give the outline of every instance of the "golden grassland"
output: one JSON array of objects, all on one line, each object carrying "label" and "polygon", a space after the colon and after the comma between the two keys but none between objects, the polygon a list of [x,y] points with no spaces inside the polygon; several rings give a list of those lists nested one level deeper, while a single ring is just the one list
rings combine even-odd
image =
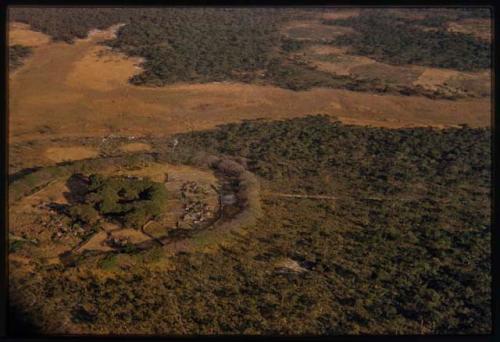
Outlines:
[{"label": "golden grassland", "polygon": [[343,122],[390,127],[432,126],[445,127],[464,123],[474,126],[488,126],[490,122],[491,101],[487,98],[451,101],[409,96],[379,95],[344,90],[317,88],[308,91],[296,92],[271,86],[262,86],[231,83],[177,84],[160,88],[140,87],[128,84],[127,79],[139,71],[137,66],[140,61],[113,53],[98,44],[101,36],[95,35],[71,45],[64,43],[48,43],[35,48],[34,54],[20,70],[10,78],[9,97],[10,141],[36,140],[51,137],[105,136],[112,133],[123,135],[165,135],[193,130],[212,128],[219,124],[257,118],[281,119],[321,113],[339,117]]}]

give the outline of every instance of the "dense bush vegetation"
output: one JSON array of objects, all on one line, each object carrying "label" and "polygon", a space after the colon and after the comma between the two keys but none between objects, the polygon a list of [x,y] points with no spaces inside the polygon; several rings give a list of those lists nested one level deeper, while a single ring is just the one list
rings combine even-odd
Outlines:
[{"label": "dense bush vegetation", "polygon": [[229,79],[242,80],[254,79],[259,70],[265,69],[273,49],[281,44],[277,28],[285,20],[293,19],[296,10],[262,9],[222,9],[204,8],[182,9],[171,8],[167,9],[66,9],[16,9],[11,12],[11,19],[28,23],[35,29],[49,34],[56,40],[72,41],[74,37],[83,38],[91,28],[104,28],[117,23],[128,24],[119,30],[117,38],[108,42],[109,45],[130,55],[144,57],[146,60],[144,64],[145,72],[132,78],[132,83],[158,85],[181,81],[217,81]]},{"label": "dense bush vegetation", "polygon": [[12,45],[14,46],[9,46],[9,68],[10,70],[14,70],[19,67],[23,64],[23,60],[28,57],[32,54],[32,48],[26,46],[20,45]]},{"label": "dense bush vegetation", "polygon": [[131,13],[130,9],[110,8],[63,8],[11,8],[9,11],[9,20],[23,22],[29,24],[34,30],[42,32],[49,35],[56,41],[60,41],[73,42],[75,38],[85,38],[90,30],[95,29],[104,29],[114,24],[127,21]]},{"label": "dense bush vegetation", "polygon": [[[333,42],[336,44],[349,46],[354,54],[365,55],[380,61],[392,64],[414,64],[435,67],[450,68],[465,71],[472,71],[491,67],[491,45],[472,36],[460,33],[448,32],[441,26],[451,18],[443,16],[431,16],[418,20],[395,16],[379,10],[380,11],[364,11],[362,15],[350,18],[324,21],[327,24],[351,26],[357,32],[339,37]],[[442,28],[439,30],[423,30],[419,25]],[[479,12],[482,17],[483,12]]]},{"label": "dense bush vegetation", "polygon": [[[65,331],[58,323],[69,317],[86,332],[200,334],[245,333],[285,334],[353,334],[487,333],[491,332],[490,223],[490,130],[464,127],[441,130],[426,128],[392,130],[341,125],[321,116],[278,122],[253,121],[223,126],[217,130],[180,135],[174,158],[205,152],[244,157],[250,169],[263,179],[261,194],[263,216],[254,227],[215,253],[182,253],[168,261],[176,271],[156,271],[143,264],[111,278],[103,278],[90,272],[84,275],[71,268],[43,267],[38,271],[39,277],[31,278],[21,285],[13,278],[13,300],[17,303],[35,303],[24,317],[29,317],[47,332]],[[292,258],[308,269],[303,273],[276,273],[276,262],[283,258]],[[333,194],[338,200],[318,200],[267,195],[273,193]],[[119,264],[119,257],[115,256],[108,264]],[[61,299],[73,306],[61,306]],[[90,259],[85,267],[95,267]]]},{"label": "dense bush vegetation", "polygon": [[161,214],[165,205],[166,199],[166,191],[163,184],[154,182],[147,179],[140,179],[120,177],[112,177],[106,178],[99,175],[90,175],[88,190],[83,202],[70,208],[70,215],[75,219],[91,225],[97,222],[100,215],[118,220],[125,226],[139,228],[149,220]]},{"label": "dense bush vegetation", "polygon": [[[118,30],[116,39],[109,40],[106,44],[131,56],[138,56],[146,59],[143,64],[144,72],[133,77],[130,81],[135,84],[159,86],[176,82],[192,82],[233,81],[267,83],[294,90],[303,90],[318,86],[364,91],[369,91],[438,96],[420,89],[395,87],[375,81],[355,80],[345,77],[338,77],[316,70],[305,63],[290,60],[289,55],[305,47],[305,42],[283,37],[280,31],[287,22],[297,19],[305,20],[317,17],[321,9],[197,8],[186,9],[174,8],[162,9],[148,8],[108,9],[62,8],[50,9],[20,9],[11,10],[10,19],[28,23],[36,30],[43,31],[57,40],[72,41],[75,37],[82,38],[93,28],[103,29],[118,23],[126,24]],[[358,17],[334,20],[324,20],[325,24],[344,25],[354,28],[357,32],[339,37],[333,43],[350,46],[354,54],[367,55],[381,61],[396,64],[416,64],[465,70],[472,70],[490,67],[490,45],[465,34],[447,32],[442,26],[446,21],[472,17],[483,17],[490,12],[452,10],[430,11],[408,11],[415,14],[428,13],[423,19],[411,18],[389,10],[366,10]],[[421,25],[441,28],[436,31],[423,31]]]},{"label": "dense bush vegetation", "polygon": [[119,31],[117,39],[109,43],[111,46],[130,55],[145,57],[144,67],[146,71],[132,79],[132,83],[159,85],[182,81],[196,81],[196,82],[232,80],[250,80],[256,78],[256,72],[266,68],[273,48],[279,45],[278,26],[283,19],[283,14],[276,10],[248,9],[195,9],[191,10],[159,10],[153,14],[155,20],[146,21],[142,18],[134,18],[131,23]]}]

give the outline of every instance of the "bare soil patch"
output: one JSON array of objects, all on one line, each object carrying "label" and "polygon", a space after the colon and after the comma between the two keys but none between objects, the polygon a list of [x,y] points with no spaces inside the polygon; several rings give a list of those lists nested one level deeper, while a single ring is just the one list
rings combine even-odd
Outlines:
[{"label": "bare soil patch", "polygon": [[98,151],[94,149],[87,147],[80,147],[74,146],[76,147],[52,147],[47,149],[45,153],[49,159],[54,161],[59,162],[84,159],[96,157],[98,155]]},{"label": "bare soil patch", "polygon": [[362,66],[371,65],[377,62],[367,57],[350,55],[329,55],[332,61],[314,61],[313,63],[319,70],[331,73],[338,75],[347,76],[351,75],[353,69]]},{"label": "bare soil patch", "polygon": [[[129,78],[142,70],[138,66],[142,61],[138,58],[128,58],[126,55],[115,52],[103,46],[92,46],[84,56],[73,64],[73,68],[67,77],[66,82],[69,86],[77,88],[82,87],[92,90],[101,91],[108,91],[121,87],[128,82]],[[91,38],[96,40],[97,35]]]},{"label": "bare soil patch", "polygon": [[103,251],[104,252],[111,251],[114,249],[113,248],[107,245],[106,242],[107,236],[107,232],[103,231],[101,231],[92,236],[89,240],[77,249],[76,252],[80,253],[89,250]]},{"label": "bare soil patch", "polygon": [[419,85],[430,88],[434,88],[438,85],[441,85],[447,81],[447,80],[460,74],[459,71],[444,69],[431,68],[427,68],[418,78],[414,83],[415,85]]},{"label": "bare soil patch", "polygon": [[482,19],[471,18],[465,19],[457,22],[450,22],[447,27],[448,31],[474,35],[476,37],[483,40],[487,41],[491,41],[492,37],[492,21],[488,19]]},{"label": "bare soil patch", "polygon": [[29,25],[22,23],[12,22],[14,23],[9,23],[8,30],[8,39],[9,45],[15,45],[17,44],[26,46],[35,47],[47,44],[51,41],[50,37],[42,33],[31,30]]},{"label": "bare soil patch", "polygon": [[418,85],[431,90],[444,89],[448,89],[451,91],[465,93],[476,96],[491,96],[491,75],[490,71],[472,73],[468,73],[445,69],[430,68],[426,68],[418,78],[413,83],[414,85]]},{"label": "bare soil patch", "polygon": [[285,258],[285,259],[280,260],[275,263],[276,271],[279,272],[290,272],[301,273],[306,271],[308,270],[302,267],[301,267],[299,263],[295,260],[289,258]]}]

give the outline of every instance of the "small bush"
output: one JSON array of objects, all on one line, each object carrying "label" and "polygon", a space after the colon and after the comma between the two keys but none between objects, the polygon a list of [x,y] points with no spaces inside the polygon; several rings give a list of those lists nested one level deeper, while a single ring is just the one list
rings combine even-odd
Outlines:
[{"label": "small bush", "polygon": [[87,204],[80,204],[74,206],[70,208],[69,212],[74,221],[80,221],[92,225],[96,223],[99,219],[99,214],[97,210],[91,205]]}]

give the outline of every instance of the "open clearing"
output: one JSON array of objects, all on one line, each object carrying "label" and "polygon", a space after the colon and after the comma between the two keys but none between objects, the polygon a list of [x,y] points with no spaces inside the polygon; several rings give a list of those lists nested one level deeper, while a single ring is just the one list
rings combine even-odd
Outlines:
[{"label": "open clearing", "polygon": [[56,162],[61,162],[65,161],[78,160],[96,157],[98,155],[98,151],[90,148],[84,147],[78,147],[51,147],[46,150],[46,154],[49,159]]},{"label": "open clearing", "polygon": [[50,37],[40,32],[31,31],[29,25],[22,23],[10,23],[8,31],[9,37],[9,45],[15,45],[17,44],[32,47],[34,47],[46,44],[50,42]]},{"label": "open clearing", "polygon": [[450,22],[447,27],[448,31],[452,32],[456,32],[474,35],[475,36],[486,41],[491,41],[492,37],[492,31],[491,20],[487,19],[476,19],[471,18],[469,19],[464,19],[458,22]]}]

